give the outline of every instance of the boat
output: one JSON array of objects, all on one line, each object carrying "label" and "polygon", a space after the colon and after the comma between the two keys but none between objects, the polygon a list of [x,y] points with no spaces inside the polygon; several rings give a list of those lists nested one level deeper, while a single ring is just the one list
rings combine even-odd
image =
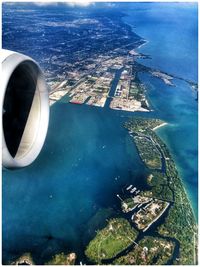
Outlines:
[{"label": "boat", "polygon": [[129,185],[126,189],[126,190],[130,190],[131,189],[133,185]]},{"label": "boat", "polygon": [[130,192],[133,193],[135,192],[136,188],[135,186]]}]

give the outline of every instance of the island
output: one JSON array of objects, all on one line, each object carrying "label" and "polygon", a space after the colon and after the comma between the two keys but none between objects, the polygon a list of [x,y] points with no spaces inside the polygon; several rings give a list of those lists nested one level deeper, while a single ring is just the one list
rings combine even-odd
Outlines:
[{"label": "island", "polygon": [[32,257],[31,253],[25,253],[13,262],[12,261],[11,265],[35,265],[35,264]]},{"label": "island", "polygon": [[123,186],[121,193],[115,195],[120,201],[121,218],[109,219],[107,226],[103,229],[97,232],[96,236],[89,243],[85,251],[86,257],[93,263],[108,264],[158,265],[173,264],[186,265],[197,264],[197,224],[189,201],[173,160],[166,145],[156,133],[157,129],[167,124],[167,123],[159,119],[150,119],[134,117],[123,125],[128,130],[130,137],[136,145],[140,156],[149,173],[146,178],[146,184],[148,189],[138,189],[136,185],[131,184]]},{"label": "island", "polygon": [[[151,190],[144,191],[139,194],[146,197],[157,198],[168,203],[169,212],[166,215],[165,221],[158,226],[157,233],[166,238],[172,238],[176,241],[179,248],[179,256],[174,260],[174,264],[197,264],[197,224],[191,206],[174,162],[167,147],[164,143],[158,136],[155,131],[159,125],[164,125],[162,120],[154,119],[135,118],[124,124],[128,130],[134,141],[134,135],[141,136],[147,136],[158,149],[162,158],[162,168],[159,172],[154,170],[147,178],[147,183],[151,186]],[[150,152],[146,151],[145,159],[151,157]],[[140,149],[138,153],[142,153]]]},{"label": "island", "polygon": [[87,257],[91,262],[101,264],[102,260],[109,259],[114,257],[120,252],[125,249],[130,245],[133,243],[137,236],[138,232],[133,228],[131,226],[127,220],[123,218],[114,218],[109,220],[107,226],[103,229],[97,232],[97,233],[94,239],[90,242],[85,251],[85,253]]},{"label": "island", "polygon": [[67,254],[67,255],[63,253],[59,253],[52,257],[52,259],[46,263],[44,264],[47,265],[74,265],[75,263],[76,258],[76,254],[74,253]]}]

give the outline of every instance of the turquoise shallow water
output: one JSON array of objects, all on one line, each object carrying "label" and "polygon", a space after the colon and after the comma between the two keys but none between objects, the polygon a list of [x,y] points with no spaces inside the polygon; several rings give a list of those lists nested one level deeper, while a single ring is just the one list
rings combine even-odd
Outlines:
[{"label": "turquoise shallow water", "polygon": [[177,87],[171,87],[164,85],[161,81],[148,77],[143,77],[143,80],[149,88],[149,97],[154,110],[157,115],[170,124],[156,131],[167,145],[175,161],[176,165],[192,204],[196,218],[198,217],[198,113],[197,115],[198,105],[196,100],[196,94],[188,86],[185,82],[176,82]]},{"label": "turquoise shallow water", "polygon": [[[6,261],[20,255],[24,252],[30,251],[39,264],[58,251],[74,251],[78,254],[79,260],[83,259],[83,247],[89,236],[88,229],[91,219],[99,209],[111,207],[115,208],[119,203],[116,196],[124,185],[132,183],[143,189],[145,176],[147,172],[137,153],[135,145],[122,125],[124,121],[133,116],[158,117],[168,121],[169,125],[158,130],[159,134],[167,144],[175,160],[197,216],[197,106],[196,95],[184,82],[176,81],[177,87],[168,87],[158,80],[147,75],[141,75],[142,80],[146,84],[148,89],[147,93],[154,111],[150,113],[131,113],[111,110],[107,107],[101,108],[60,103],[55,104],[51,109],[51,115],[49,129],[44,148],[36,161],[27,168],[15,171],[4,171],[3,176],[3,259]],[[176,19],[172,20],[174,7],[163,10],[156,6],[156,12],[143,4],[139,5],[129,5],[129,17],[124,18],[128,23],[136,26],[135,32],[151,41],[139,50],[152,55],[152,60],[141,61],[145,64],[179,75],[183,75],[196,80],[197,76],[196,60],[197,56],[196,46],[191,44],[196,44],[196,16],[196,6],[191,7],[192,9],[183,8]],[[191,19],[183,30],[181,25],[186,18]],[[185,42],[178,41],[179,35],[184,35]],[[160,16],[156,15],[159,8]],[[167,12],[169,17],[163,16]],[[166,42],[161,42],[163,37]]]},{"label": "turquoise shallow water", "polygon": [[[133,30],[149,42],[138,50],[149,55],[153,58],[149,60],[140,60],[140,62],[151,67],[162,70],[175,75],[195,81],[198,80],[197,72],[198,58],[198,42],[197,3],[150,3],[152,4],[144,3],[135,5],[125,13],[129,16],[124,17],[124,21],[133,27]],[[175,81],[176,87],[170,87],[155,78],[143,74],[142,79],[149,89],[148,94],[156,114],[168,122],[168,126],[158,130],[158,133],[167,144],[172,154],[184,183],[193,206],[196,218],[198,217],[198,105],[196,99],[196,94],[185,82]]]}]

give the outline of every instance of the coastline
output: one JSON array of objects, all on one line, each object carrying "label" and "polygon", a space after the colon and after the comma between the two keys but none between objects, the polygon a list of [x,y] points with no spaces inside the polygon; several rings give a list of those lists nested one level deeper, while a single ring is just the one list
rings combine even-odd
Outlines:
[{"label": "coastline", "polygon": [[[59,247],[63,250],[73,247],[78,247],[77,253],[78,257],[76,264],[92,264],[86,261],[83,250],[87,240],[92,237],[98,227],[100,231],[106,222],[119,214],[111,208],[119,206],[111,196],[122,184],[135,183],[139,180],[138,186],[142,185],[140,189],[147,190],[145,182],[143,177],[146,173],[135,146],[131,146],[131,138],[123,139],[127,136],[120,123],[127,118],[136,118],[141,115],[122,111],[122,113],[107,109],[105,104],[105,110],[94,107],[75,105],[64,105],[66,96],[50,104],[52,113],[49,132],[46,145],[40,159],[30,168],[16,173],[16,179],[11,179],[12,174],[6,173],[9,179],[5,179],[3,196],[5,204],[9,204],[8,209],[4,207],[4,219],[10,230],[10,235],[4,234],[5,248],[2,248],[4,259],[15,256],[16,248],[14,244],[18,244],[17,251],[23,253],[24,242],[27,242],[26,246],[29,251],[34,253],[34,258],[37,264],[44,259],[40,256],[49,255]],[[179,115],[180,109],[185,120],[191,121],[187,117],[184,105],[177,105],[185,102],[174,103],[168,100],[168,90],[160,91],[160,88],[155,86],[155,94],[152,98],[148,84],[144,94],[153,108],[155,106],[155,112],[151,114],[143,112],[141,116],[147,119],[155,116],[163,119],[158,126],[152,127],[152,131],[166,144],[178,171],[182,189],[187,199],[198,224],[198,211],[194,209],[193,193],[186,181],[193,182],[191,175],[184,175],[188,167],[178,157],[183,148],[188,154],[179,156],[185,158],[187,163],[190,159],[186,145],[187,140],[179,140],[179,135],[170,136],[170,132],[183,131]],[[163,223],[167,212],[146,234],[155,241],[160,238],[154,234],[154,230],[160,222]],[[147,40],[140,38],[145,42],[134,49],[139,51],[147,49],[141,46],[148,44],[151,48],[154,39]],[[8,190],[11,180],[14,186],[16,180],[21,180],[20,189]],[[26,192],[26,185],[31,183],[28,199],[21,198]],[[154,96],[158,96],[158,91],[162,98],[159,104],[152,102]],[[183,216],[190,210],[179,204],[179,209]],[[188,242],[188,247],[193,241],[195,245],[198,236],[196,232]],[[38,181],[43,192],[41,200],[38,194]],[[47,222],[45,216],[50,208],[52,215]],[[97,163],[101,161],[103,157],[102,167],[99,175]],[[145,62],[144,58],[135,56],[135,61]],[[133,32],[140,31],[140,27],[134,27],[124,21],[131,26]],[[176,142],[183,145],[179,150],[174,148]],[[187,127],[194,136],[194,129],[188,123]],[[198,258],[195,253],[196,248],[194,245],[194,263]],[[118,158],[110,159],[110,155],[118,154]],[[63,236],[63,241],[56,240],[56,236]],[[37,218],[32,223],[31,218],[37,213]],[[154,53],[141,53],[141,55],[150,54],[154,59]],[[99,191],[104,193],[100,197],[95,194]],[[53,202],[48,196],[56,195]],[[165,107],[164,102],[168,102],[169,110]],[[57,130],[56,140],[54,134],[55,126]],[[119,166],[114,173],[113,166]],[[42,169],[41,162],[47,163]],[[77,221],[75,214],[81,215]],[[36,179],[28,180],[29,175]],[[48,184],[41,182],[50,179]],[[176,88],[170,88],[171,91],[176,92]],[[145,80],[141,78],[141,83],[145,84]],[[48,238],[46,250],[45,238]],[[47,229],[53,230],[48,235]],[[190,102],[190,98],[186,97],[186,101]],[[168,128],[160,128],[168,124]],[[56,165],[61,166],[55,171]],[[67,203],[63,200],[68,196]],[[50,159],[53,164],[47,164]],[[150,158],[153,155],[150,149]],[[42,221],[46,222],[43,228]],[[88,190],[83,190],[86,185]],[[46,179],[40,179],[42,175]],[[20,207],[20,213],[16,209]],[[27,223],[23,223],[25,217]],[[38,225],[40,225],[40,229],[38,233]],[[71,177],[76,179],[65,179]],[[146,25],[148,30],[148,20]],[[174,109],[170,107],[174,104]],[[82,117],[80,121],[76,119]],[[41,170],[40,175],[37,170]],[[18,229],[16,233],[16,224]],[[128,253],[124,251],[123,255]],[[138,176],[138,180],[134,178]],[[182,100],[180,95],[179,100]]]},{"label": "coastline", "polygon": [[[188,182],[185,177],[184,172],[184,166],[182,166],[181,162],[177,162],[176,157],[177,159],[177,151],[171,151],[173,150],[169,148],[171,147],[169,140],[164,139],[165,142],[170,151],[171,155],[172,155],[177,169],[180,176],[181,182],[183,186],[185,192],[190,203],[196,222],[198,222],[198,205],[196,205],[196,200],[194,196],[193,192],[189,186],[187,184]],[[135,24],[133,25],[127,21],[126,20],[130,15],[131,14],[126,14],[128,15],[124,18],[122,18],[124,22],[125,23],[130,26],[131,26],[133,32],[137,32],[137,33],[142,39],[142,34],[138,28]],[[157,130],[158,129],[159,129],[163,126],[170,124],[170,126],[175,124],[175,123],[170,121],[169,123],[164,123],[158,126],[151,130],[157,131],[155,132],[158,133]],[[137,49],[146,44],[150,41],[145,40],[146,42],[137,48]],[[151,54],[152,57],[155,56]],[[160,136],[160,131],[158,135]]]},{"label": "coastline", "polygon": [[[180,177],[181,183],[184,191],[187,196],[189,202],[195,218],[197,224],[198,222],[198,208],[196,211],[195,206],[195,200],[192,195],[189,188],[188,187],[186,182],[183,177],[184,176],[183,171],[184,171],[180,165],[178,161],[177,163],[176,157],[176,153],[174,153],[169,144],[167,139],[161,134],[163,133],[159,131],[158,133],[157,131],[158,136],[165,142],[175,163],[176,168]],[[174,124],[169,124],[171,125],[173,125]],[[170,123],[166,123],[168,124]]]},{"label": "coastline", "polygon": [[[154,140],[151,142],[156,142],[161,147],[163,156],[168,155],[165,158],[165,170],[164,170],[167,180],[167,184],[161,194],[159,189],[160,185],[159,179],[157,183],[153,183],[150,191],[144,191],[144,195],[149,197],[150,196],[158,197],[166,201],[173,201],[170,203],[173,203],[170,207],[169,211],[165,220],[158,228],[158,233],[165,237],[170,238],[174,238],[179,241],[180,245],[179,257],[173,259],[175,265],[180,260],[182,265],[189,264],[196,264],[196,257],[197,241],[195,238],[198,228],[194,210],[192,204],[188,195],[182,179],[177,169],[173,156],[168,149],[168,147],[162,140],[153,130],[153,129],[157,127],[152,127],[155,119],[150,119],[151,125],[147,123],[149,119],[146,118],[146,123],[144,118],[135,119],[131,120],[125,124],[125,128],[139,136],[145,135],[149,135]],[[189,245],[187,241],[192,235],[194,243]],[[146,154],[152,155],[151,150],[147,150]],[[138,152],[143,153],[140,146]],[[158,127],[163,126],[164,123],[161,123]],[[194,253],[194,257],[191,257],[191,253]],[[170,197],[169,192],[173,192]],[[145,158],[148,160],[148,157]]]},{"label": "coastline", "polygon": [[144,43],[140,45],[135,49],[139,49],[143,46],[149,43],[149,40],[143,39],[141,39],[145,42]]},{"label": "coastline", "polygon": [[154,131],[157,129],[169,124],[169,123],[164,122],[164,123],[161,124],[157,126],[152,129]]}]

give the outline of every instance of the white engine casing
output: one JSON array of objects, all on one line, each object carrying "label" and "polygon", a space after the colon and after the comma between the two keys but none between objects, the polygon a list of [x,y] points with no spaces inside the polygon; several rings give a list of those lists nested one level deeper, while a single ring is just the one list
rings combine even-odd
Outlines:
[{"label": "white engine casing", "polygon": [[0,59],[2,63],[1,91],[2,107],[2,115],[3,113],[2,122],[3,126],[2,131],[2,165],[6,168],[19,168],[27,166],[35,160],[40,152],[44,143],[47,132],[49,120],[49,96],[47,86],[41,70],[37,63],[32,59],[22,54],[6,50],[1,50]]}]

